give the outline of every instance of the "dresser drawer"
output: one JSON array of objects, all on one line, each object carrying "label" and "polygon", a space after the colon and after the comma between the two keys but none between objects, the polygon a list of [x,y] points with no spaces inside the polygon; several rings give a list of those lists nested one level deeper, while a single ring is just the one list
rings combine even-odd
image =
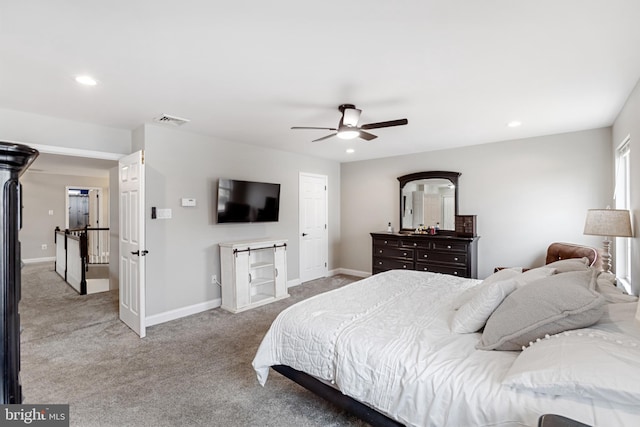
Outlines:
[{"label": "dresser drawer", "polygon": [[441,241],[433,242],[433,249],[440,251],[449,251],[466,252],[468,248],[468,244],[463,242],[453,242]]},{"label": "dresser drawer", "polygon": [[402,247],[408,248],[423,249],[429,249],[433,247],[431,243],[427,241],[419,241],[407,239],[402,239],[404,240],[400,240],[400,242],[399,246]]},{"label": "dresser drawer", "polygon": [[452,264],[466,264],[467,260],[467,253],[447,252],[438,252],[422,250],[417,250],[417,256],[416,261],[431,262],[438,262]]},{"label": "dresser drawer", "polygon": [[373,245],[376,246],[383,246],[398,247],[399,245],[399,239],[392,239],[378,238],[374,238],[373,241]]},{"label": "dresser drawer", "polygon": [[381,271],[389,270],[394,269],[401,269],[412,270],[414,264],[412,260],[406,261],[395,259],[380,258],[374,257],[373,260],[373,266],[374,270]]},{"label": "dresser drawer", "polygon": [[462,277],[466,277],[466,267],[460,267],[429,264],[418,262],[416,265],[416,271],[425,271],[437,273],[448,274]]},{"label": "dresser drawer", "polygon": [[388,247],[374,247],[374,256],[379,257],[385,257],[400,258],[404,259],[413,260],[414,253],[413,249],[408,249]]}]

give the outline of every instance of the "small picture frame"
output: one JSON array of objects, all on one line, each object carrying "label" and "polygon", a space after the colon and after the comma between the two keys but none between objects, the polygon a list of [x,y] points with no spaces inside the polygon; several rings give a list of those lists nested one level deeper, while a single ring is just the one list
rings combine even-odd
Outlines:
[{"label": "small picture frame", "polygon": [[466,237],[476,237],[476,215],[455,215],[455,231],[457,236]]}]

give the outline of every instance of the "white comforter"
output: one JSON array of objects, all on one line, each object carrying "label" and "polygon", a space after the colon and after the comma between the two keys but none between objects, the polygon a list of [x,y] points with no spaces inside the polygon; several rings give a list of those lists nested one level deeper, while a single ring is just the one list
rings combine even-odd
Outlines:
[{"label": "white comforter", "polygon": [[253,362],[260,384],[265,385],[270,366],[282,364],[334,383],[343,393],[369,405],[406,425],[425,426],[535,426],[539,415],[545,413],[561,414],[594,425],[640,425],[640,411],[630,413],[605,402],[557,398],[539,394],[517,392],[501,385],[501,380],[520,352],[475,350],[480,334],[455,334],[450,331],[450,322],[453,312],[451,304],[459,293],[480,281],[446,275],[409,271],[390,271],[308,299],[284,310],[273,323],[262,342]]}]

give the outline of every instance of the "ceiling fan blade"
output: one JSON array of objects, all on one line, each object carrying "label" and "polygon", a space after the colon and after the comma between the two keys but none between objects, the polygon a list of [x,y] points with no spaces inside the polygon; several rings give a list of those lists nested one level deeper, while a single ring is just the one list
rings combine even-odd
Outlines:
[{"label": "ceiling fan blade", "polygon": [[373,139],[377,138],[377,136],[367,132],[360,130],[359,133],[359,137],[367,141],[373,140]]},{"label": "ceiling fan blade", "polygon": [[317,142],[325,140],[337,135],[337,133],[333,133],[333,134],[328,135],[324,137],[311,141],[313,142]]},{"label": "ceiling fan blade", "polygon": [[357,126],[362,110],[354,108],[348,108],[344,109],[342,123],[344,125],[353,127]]},{"label": "ceiling fan blade", "polygon": [[326,130],[337,131],[337,129],[336,128],[322,127],[291,127],[291,129],[303,129],[322,130]]},{"label": "ceiling fan blade", "polygon": [[405,118],[406,119],[401,119],[389,121],[381,122],[366,124],[361,126],[361,129],[373,129],[389,127],[404,125],[408,124],[408,120]]}]

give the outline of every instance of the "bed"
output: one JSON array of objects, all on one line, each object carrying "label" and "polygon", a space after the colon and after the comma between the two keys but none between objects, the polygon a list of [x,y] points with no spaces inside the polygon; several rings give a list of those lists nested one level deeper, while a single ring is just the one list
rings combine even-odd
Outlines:
[{"label": "bed", "polygon": [[280,313],[263,339],[253,362],[260,384],[265,384],[271,368],[354,413],[372,425],[449,426],[535,426],[542,414],[558,414],[589,425],[640,426],[640,326],[635,317],[638,299],[619,290],[612,275],[599,271],[597,250],[562,243],[567,248],[548,259],[545,266],[524,271],[512,268],[503,269],[483,281],[433,273],[397,270],[381,273],[297,303]]}]

